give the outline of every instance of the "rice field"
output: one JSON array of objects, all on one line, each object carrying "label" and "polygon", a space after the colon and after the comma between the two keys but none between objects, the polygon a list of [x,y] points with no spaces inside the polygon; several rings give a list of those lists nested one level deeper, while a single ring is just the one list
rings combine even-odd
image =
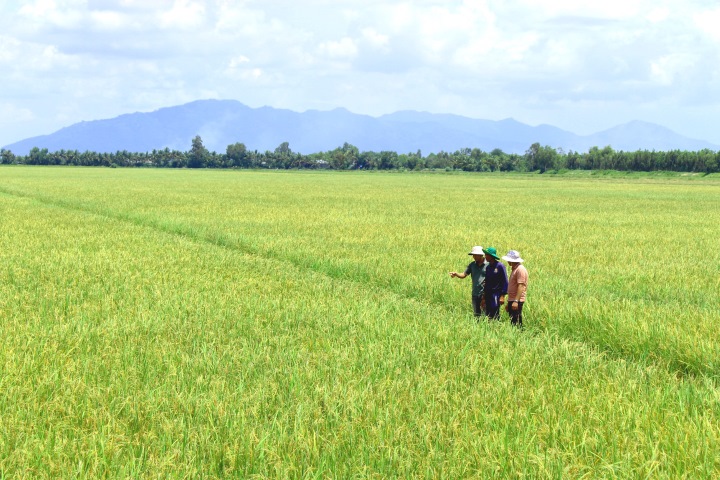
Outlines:
[{"label": "rice field", "polygon": [[[0,167],[0,478],[720,478],[720,248],[720,179],[581,176],[220,171],[22,167]],[[472,315],[469,280],[451,279],[446,272],[465,269],[469,249],[476,244],[521,252],[531,276],[523,332],[500,323],[476,322]]]}]

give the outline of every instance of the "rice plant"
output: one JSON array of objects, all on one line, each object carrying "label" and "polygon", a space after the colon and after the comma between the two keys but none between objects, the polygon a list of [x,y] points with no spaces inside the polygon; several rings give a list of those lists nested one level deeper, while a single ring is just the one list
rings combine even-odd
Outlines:
[{"label": "rice plant", "polygon": [[[0,476],[37,478],[158,477],[333,478],[522,478],[710,478],[720,476],[717,332],[719,259],[715,248],[720,190],[717,180],[472,175],[195,171],[2,167],[0,177]],[[470,284],[448,278],[446,271],[464,267],[472,244],[520,250],[531,274],[525,332],[502,323],[475,322],[469,305]]]}]

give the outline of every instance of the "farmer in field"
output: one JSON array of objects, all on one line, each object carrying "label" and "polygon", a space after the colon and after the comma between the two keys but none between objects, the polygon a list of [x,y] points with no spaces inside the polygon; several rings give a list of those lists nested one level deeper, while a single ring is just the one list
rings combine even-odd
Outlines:
[{"label": "farmer in field", "polygon": [[465,278],[471,274],[472,286],[472,301],[474,316],[479,317],[484,314],[484,298],[483,294],[485,277],[485,272],[487,264],[484,256],[482,246],[474,246],[469,254],[473,257],[474,261],[469,264],[463,273],[454,272],[450,272],[451,278]]},{"label": "farmer in field", "polygon": [[522,264],[524,261],[516,250],[510,250],[502,259],[508,262],[511,268],[511,271],[508,288],[508,303],[506,308],[510,316],[512,325],[522,328],[522,314],[523,306],[525,302],[528,282],[528,273],[526,268]]},{"label": "farmer in field", "polygon": [[505,303],[505,296],[508,290],[508,283],[505,265],[499,262],[500,259],[495,248],[491,247],[482,250],[487,261],[484,293],[485,303],[485,310],[489,319],[500,319],[500,307]]}]

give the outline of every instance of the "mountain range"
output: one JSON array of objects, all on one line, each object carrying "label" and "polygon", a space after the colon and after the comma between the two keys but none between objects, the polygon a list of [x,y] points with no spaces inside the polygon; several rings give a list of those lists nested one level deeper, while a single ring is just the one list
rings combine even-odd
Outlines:
[{"label": "mountain range", "polygon": [[720,150],[720,146],[701,140],[687,138],[657,124],[635,121],[593,134],[583,136],[549,125],[532,126],[510,119],[497,121],[476,119],[456,115],[403,111],[376,117],[352,113],[342,108],[326,111],[310,110],[303,112],[268,107],[252,108],[234,100],[199,100],[187,104],[159,109],[153,112],[124,114],[114,118],[76,123],[48,135],[32,137],[3,147],[18,155],[26,155],[33,147],[46,148],[50,151],[69,150],[104,152],[128,151],[145,152],[167,148],[174,150],[189,151],[193,137],[200,135],[205,146],[211,151],[224,152],[228,145],[241,142],[250,150],[273,150],[284,142],[288,142],[291,150],[305,154],[332,150],[348,142],[363,151],[378,151],[388,150],[404,153],[420,151],[424,154],[442,151],[452,152],[462,148],[478,148],[488,151],[498,148],[507,153],[524,153],[533,142],[569,151],[585,152],[594,146],[610,146],[616,150]]}]

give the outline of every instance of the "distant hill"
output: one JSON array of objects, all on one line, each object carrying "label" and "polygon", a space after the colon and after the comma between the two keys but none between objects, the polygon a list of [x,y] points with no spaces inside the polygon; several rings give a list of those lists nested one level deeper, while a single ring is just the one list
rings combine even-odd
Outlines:
[{"label": "distant hill", "polygon": [[645,149],[720,150],[720,146],[681,136],[662,126],[636,121],[584,137],[549,125],[530,126],[511,119],[497,121],[474,119],[456,115],[403,111],[377,117],[355,114],[341,108],[329,111],[310,110],[302,113],[269,107],[251,108],[235,100],[202,100],[151,112],[126,114],[110,119],[80,122],[48,135],[29,138],[3,147],[19,155],[26,155],[33,147],[46,148],[51,151],[66,150],[109,152],[123,151],[145,152],[167,148],[185,151],[189,150],[193,136],[200,135],[206,148],[223,153],[228,145],[241,141],[249,150],[273,150],[283,142],[289,142],[291,150],[305,154],[331,150],[348,142],[363,151],[379,151],[388,150],[404,153],[420,151],[424,154],[442,151],[452,152],[462,148],[478,148],[488,151],[498,148],[508,153],[523,153],[534,142],[553,147],[584,152],[594,146],[603,147],[609,145],[618,150],[632,150]]}]

